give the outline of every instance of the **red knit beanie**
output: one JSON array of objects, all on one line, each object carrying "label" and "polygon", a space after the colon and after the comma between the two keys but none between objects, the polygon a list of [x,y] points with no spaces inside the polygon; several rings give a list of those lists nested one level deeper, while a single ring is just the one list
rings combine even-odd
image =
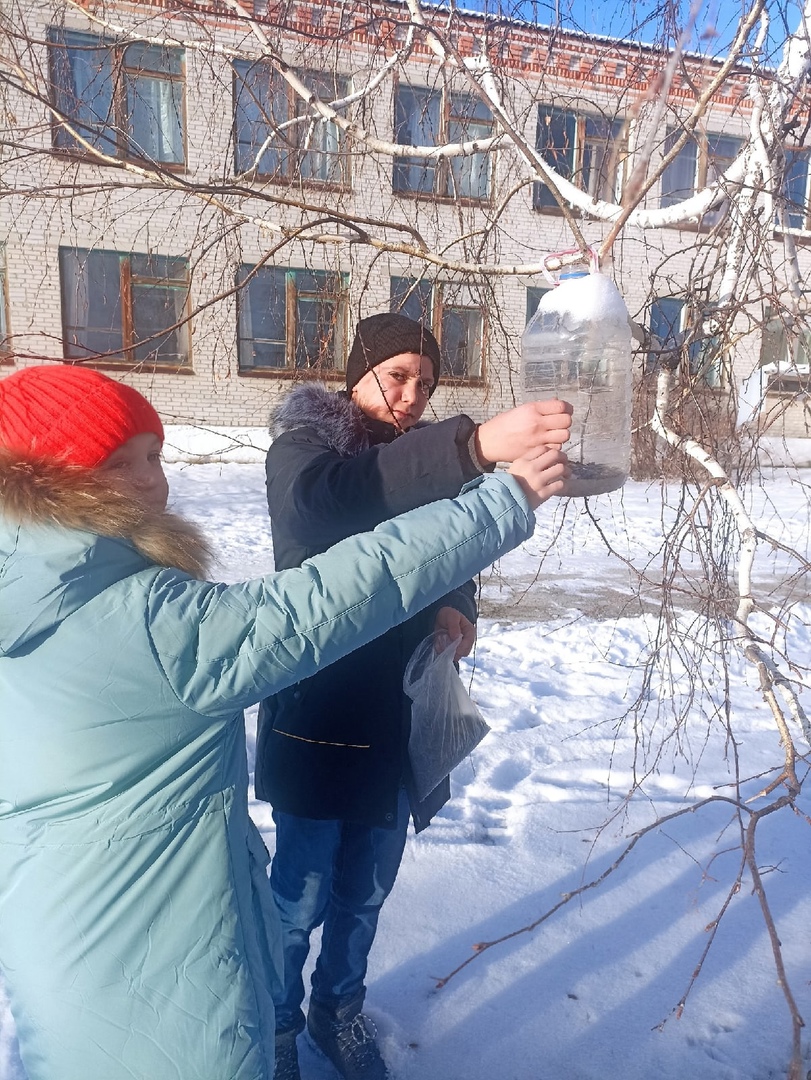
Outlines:
[{"label": "red knit beanie", "polygon": [[163,442],[164,434],[161,420],[152,405],[136,390],[94,370],[78,366],[49,364],[26,368],[0,380],[0,446],[29,457],[56,460],[63,463],[92,468],[101,464],[117,449],[134,436],[144,433],[153,433]]}]

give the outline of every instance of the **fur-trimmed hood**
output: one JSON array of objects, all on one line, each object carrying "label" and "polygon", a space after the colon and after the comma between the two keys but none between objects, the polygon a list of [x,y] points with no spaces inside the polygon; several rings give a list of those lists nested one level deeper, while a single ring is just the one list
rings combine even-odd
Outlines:
[{"label": "fur-trimmed hood", "polygon": [[210,553],[196,526],[175,515],[151,510],[113,489],[97,471],[26,459],[0,449],[0,512],[12,521],[22,524],[57,525],[66,528],[130,541],[135,549],[150,563],[179,569],[199,577],[204,576]]},{"label": "fur-trimmed hood", "polygon": [[[344,456],[356,456],[375,444],[392,441],[402,434],[394,425],[369,419],[344,391],[332,392],[321,384],[307,383],[295,388],[270,417],[270,433],[274,439],[286,432],[306,427],[314,429],[329,447]],[[414,426],[424,426],[424,421]]]},{"label": "fur-trimmed hood", "polygon": [[23,459],[0,449],[0,655],[56,625],[91,595],[130,575],[153,566],[174,567],[197,578],[203,576],[208,552],[195,527],[173,515],[147,510],[136,501],[115,492],[96,471]]}]

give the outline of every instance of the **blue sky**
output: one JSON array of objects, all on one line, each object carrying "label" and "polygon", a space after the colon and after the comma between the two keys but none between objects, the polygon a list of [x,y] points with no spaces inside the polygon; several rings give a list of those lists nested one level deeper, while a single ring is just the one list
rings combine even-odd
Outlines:
[{"label": "blue sky", "polygon": [[[551,22],[558,16],[563,24],[579,26],[584,31],[622,37],[632,33],[634,37],[646,41],[654,41],[662,30],[661,9],[665,6],[662,0],[559,0],[540,0],[539,7],[548,9]],[[730,41],[742,15],[752,4],[746,0],[703,0],[696,21],[694,35],[689,47],[693,50],[718,52]],[[786,21],[793,31],[799,20],[799,0],[768,0],[767,4],[772,24],[770,37],[774,43],[784,41]],[[690,0],[678,0],[681,26],[685,24],[692,5]]]},{"label": "blue sky", "polygon": [[[461,5],[491,11],[499,9],[511,12],[545,25],[559,24],[565,28],[619,38],[631,37],[651,44],[660,42],[663,31],[662,9],[667,6],[666,0],[474,0]],[[717,54],[725,51],[744,11],[750,7],[750,0],[703,0],[696,22],[694,36],[689,46],[690,50]],[[771,22],[770,42],[772,50],[781,48],[786,36],[786,26],[792,31],[798,26],[801,0],[766,0]],[[691,0],[676,0],[680,15],[680,27],[686,22],[691,6]]]}]

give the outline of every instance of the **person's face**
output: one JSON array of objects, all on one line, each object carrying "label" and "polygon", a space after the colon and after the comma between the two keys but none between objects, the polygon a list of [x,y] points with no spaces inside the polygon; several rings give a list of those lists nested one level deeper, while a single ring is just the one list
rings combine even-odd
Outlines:
[{"label": "person's face", "polygon": [[162,468],[160,439],[154,433],[142,433],[131,438],[108,457],[98,468],[105,474],[116,490],[123,494],[140,499],[148,508],[158,511],[165,510],[168,499],[168,483]]},{"label": "person's face", "polygon": [[433,367],[430,359],[415,353],[402,353],[387,359],[365,373],[352,390],[352,400],[370,418],[391,424],[406,431],[421,419],[427,405],[430,391],[434,385]]}]

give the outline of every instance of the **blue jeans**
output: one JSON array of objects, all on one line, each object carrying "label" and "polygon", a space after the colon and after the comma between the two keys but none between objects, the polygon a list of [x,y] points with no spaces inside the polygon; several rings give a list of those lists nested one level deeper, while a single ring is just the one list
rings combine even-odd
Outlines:
[{"label": "blue jeans", "polygon": [[405,791],[401,791],[395,829],[370,827],[339,820],[314,820],[273,811],[276,828],[276,851],[271,864],[270,883],[281,918],[284,965],[281,999],[275,1001],[277,1031],[304,1028],[304,1016],[301,1008],[305,994],[302,972],[308,954],[311,931],[323,923],[321,949],[312,978],[312,996],[321,1003],[333,1007],[351,999],[363,989],[369,954],[376,932],[380,910],[393,885],[402,859],[409,816],[409,804]]}]

